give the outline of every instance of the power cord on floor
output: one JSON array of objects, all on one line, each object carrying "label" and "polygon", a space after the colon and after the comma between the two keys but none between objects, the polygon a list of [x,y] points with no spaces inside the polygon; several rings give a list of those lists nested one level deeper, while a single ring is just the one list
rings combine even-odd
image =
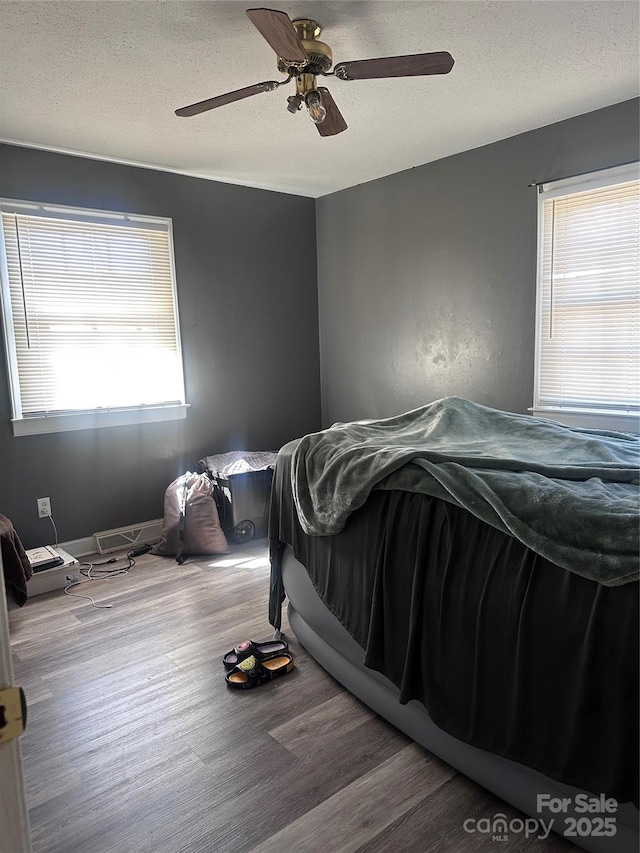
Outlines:
[{"label": "power cord on floor", "polygon": [[[149,552],[153,546],[146,544],[130,550],[124,557],[114,558],[98,563],[80,562],[80,574],[87,578],[87,581],[78,580],[64,587],[64,593],[70,596],[83,598],[89,600],[92,606],[98,609],[107,609],[112,608],[113,604],[96,604],[92,596],[68,591],[74,587],[86,582],[106,579],[128,574],[136,563],[135,558]],[[99,568],[95,571],[97,567],[113,564],[123,559],[127,559],[127,565],[112,569],[103,569]]]},{"label": "power cord on floor", "polygon": [[54,532],[55,538],[55,544],[57,547],[59,543],[58,540],[58,535],[57,528],[54,521],[53,517],[51,514],[48,516],[52,524]]}]

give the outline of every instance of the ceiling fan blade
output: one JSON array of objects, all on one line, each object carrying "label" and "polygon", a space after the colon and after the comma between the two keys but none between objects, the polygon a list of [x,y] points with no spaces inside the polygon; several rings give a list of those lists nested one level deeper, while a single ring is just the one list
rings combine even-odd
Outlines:
[{"label": "ceiling fan blade", "polygon": [[310,59],[290,19],[284,12],[263,8],[247,9],[246,14],[254,25],[280,58],[293,63],[306,63]]},{"label": "ceiling fan blade", "polygon": [[182,117],[189,117],[251,96],[266,91],[272,91],[278,87],[278,83],[274,81],[266,81],[199,102],[190,105],[179,109],[175,110],[176,115]]},{"label": "ceiling fan blade", "polygon": [[341,79],[346,80],[388,78],[394,77],[417,76],[450,73],[455,61],[447,51],[372,59],[340,63],[334,67],[334,74]]},{"label": "ceiling fan blade", "polygon": [[324,137],[338,134],[347,129],[347,125],[328,89],[319,86],[318,91],[320,93],[322,104],[326,111],[326,117],[321,123],[316,125],[320,135]]}]

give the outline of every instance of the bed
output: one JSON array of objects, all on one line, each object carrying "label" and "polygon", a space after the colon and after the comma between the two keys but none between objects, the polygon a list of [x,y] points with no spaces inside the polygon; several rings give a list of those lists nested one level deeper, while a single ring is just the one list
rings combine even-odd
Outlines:
[{"label": "bed", "polygon": [[279,631],[281,603],[287,594],[290,627],[318,662],[359,698],[423,746],[516,807],[591,852],[638,850],[638,437],[580,429],[489,409],[459,398],[448,398],[394,418],[338,425],[286,445],[279,453],[274,475],[269,522],[271,561],[270,622]]}]

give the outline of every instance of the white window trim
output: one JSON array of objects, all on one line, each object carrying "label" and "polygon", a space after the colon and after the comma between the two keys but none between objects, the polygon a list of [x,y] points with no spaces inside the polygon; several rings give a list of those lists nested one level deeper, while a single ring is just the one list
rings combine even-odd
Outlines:
[{"label": "white window trim", "polygon": [[60,414],[41,417],[33,417],[18,419],[12,419],[12,424],[14,436],[30,435],[117,426],[185,419],[187,415],[188,403],[163,406],[150,406],[116,410],[96,410],[80,413]]},{"label": "white window trim", "polygon": [[[18,371],[9,285],[3,227],[0,227],[0,285],[7,374],[13,414],[11,421],[14,436],[19,436],[178,420],[186,418],[189,405],[185,400],[167,404],[92,410],[83,412],[53,413],[49,415],[23,417],[19,388],[15,381]],[[110,220],[120,220],[120,224],[135,227],[138,222],[146,228],[155,228],[168,231],[172,287],[176,326],[177,351],[181,373],[184,377],[178,306],[172,222],[170,218],[143,216],[125,213],[30,202],[0,198],[0,211],[50,218],[62,218],[69,220],[102,222]]]},{"label": "white window trim", "polygon": [[612,430],[636,434],[640,433],[640,415],[628,414],[622,414],[618,412],[548,407],[532,407],[527,410],[537,417],[553,420],[571,426],[579,426],[591,429],[605,430]]},{"label": "white window trim", "polygon": [[544,201],[550,199],[568,195],[578,187],[593,189],[609,185],[613,182],[638,179],[640,167],[639,161],[623,165],[546,183],[539,186],[537,220],[537,251],[534,371],[534,405],[528,409],[534,416],[553,420],[572,426],[580,426],[588,428],[636,433],[640,433],[640,414],[630,412],[624,413],[617,411],[577,408],[566,406],[544,406],[539,403],[540,397],[539,381],[540,349],[540,327],[542,312],[543,290],[544,216]]},{"label": "white window trim", "polygon": [[634,162],[593,172],[548,182],[540,185],[539,195],[543,195],[547,199],[568,195],[577,187],[583,187],[586,191],[610,185],[612,183],[622,183],[627,180],[634,180],[639,178],[640,162]]}]

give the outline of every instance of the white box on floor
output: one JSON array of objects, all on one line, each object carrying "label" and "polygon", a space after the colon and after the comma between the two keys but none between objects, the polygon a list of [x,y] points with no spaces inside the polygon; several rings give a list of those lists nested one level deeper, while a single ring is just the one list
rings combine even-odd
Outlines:
[{"label": "white box on floor", "polygon": [[79,582],[80,564],[75,558],[58,546],[54,546],[54,550],[65,561],[61,565],[35,573],[27,584],[27,592],[29,597],[58,589],[62,589],[70,584]]}]

